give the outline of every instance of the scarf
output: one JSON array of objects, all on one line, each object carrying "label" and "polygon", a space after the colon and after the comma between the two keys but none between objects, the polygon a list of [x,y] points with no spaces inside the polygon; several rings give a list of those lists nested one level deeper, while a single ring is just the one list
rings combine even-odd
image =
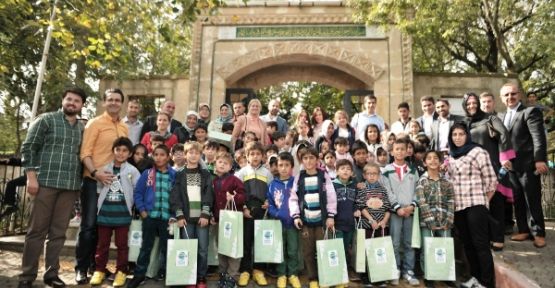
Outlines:
[{"label": "scarf", "polygon": [[[460,157],[464,156],[474,148],[480,146],[472,141],[470,133],[468,127],[462,123],[456,123],[450,128],[448,142],[449,146],[449,152],[452,157],[456,159],[460,158]],[[454,143],[452,139],[452,134],[455,129],[464,129],[466,134],[466,140],[463,146],[457,147]]]},{"label": "scarf", "polygon": [[149,132],[150,134],[151,140],[154,136],[158,136],[158,135],[163,137],[165,142],[166,141],[173,135],[173,134],[169,132],[166,131],[163,135],[158,131],[153,131]]},{"label": "scarf", "polygon": [[214,120],[218,123],[222,123],[220,124],[227,123],[231,123],[233,119],[233,112],[232,107],[228,104],[223,104],[220,106],[220,110],[223,106],[227,106],[229,113],[228,111],[228,116],[224,117],[221,116],[221,114],[217,116],[218,117]]}]

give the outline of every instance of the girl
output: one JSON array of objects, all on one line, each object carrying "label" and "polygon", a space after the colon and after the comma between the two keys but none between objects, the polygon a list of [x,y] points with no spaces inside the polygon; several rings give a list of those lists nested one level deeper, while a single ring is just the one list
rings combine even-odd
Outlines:
[{"label": "girl", "polygon": [[169,131],[169,127],[171,119],[170,115],[164,112],[159,112],[157,116],[157,120],[156,122],[157,126],[157,130],[146,133],[141,140],[141,144],[145,145],[150,153],[153,151],[153,147],[151,145],[151,138],[156,135],[161,135],[164,139],[164,144],[169,148],[173,147],[178,141],[177,136],[173,134]]},{"label": "girl", "polygon": [[389,155],[386,150],[382,147],[379,147],[376,151],[376,161],[378,165],[382,168],[382,172],[383,172],[383,168],[389,163]]},{"label": "girl", "polygon": [[321,127],[320,134],[316,135],[315,146],[316,148],[323,157],[322,145],[325,141],[325,144],[326,142],[328,147],[333,147],[332,136],[334,132],[335,128],[333,122],[330,120],[326,120],[322,123]]},{"label": "girl", "polygon": [[319,136],[322,128],[323,123],[327,118],[328,117],[325,111],[320,107],[315,107],[312,114],[311,121],[313,124],[312,129],[313,131],[313,135],[315,135],[315,137]]},{"label": "girl", "polygon": [[420,123],[416,120],[411,120],[409,123],[409,136],[412,141],[417,141],[417,137],[419,133],[422,129]]},{"label": "girl", "polygon": [[312,144],[313,142],[312,133],[312,129],[307,121],[303,121],[299,123],[298,122],[297,129],[298,137],[297,141],[300,141],[305,140]]},{"label": "girl", "polygon": [[335,167],[336,157],[334,152],[332,151],[327,151],[323,156],[323,168],[327,173],[330,177],[333,181],[337,176]]},{"label": "girl", "polygon": [[335,138],[342,137],[347,138],[350,147],[352,146],[355,140],[355,130],[350,126],[349,122],[349,118],[347,114],[344,110],[339,110],[335,113],[334,122],[337,127],[334,131],[332,138],[332,143],[335,143]]},{"label": "girl", "polygon": [[133,147],[131,156],[129,159],[129,163],[137,168],[141,174],[144,170],[145,170],[152,167],[153,163],[151,158],[149,157],[148,156],[148,151],[146,146],[140,143],[138,144],[137,144]]},{"label": "girl", "polygon": [[366,127],[363,142],[367,145],[368,151],[369,152],[375,155],[378,147],[382,147],[382,145],[380,142],[380,133],[379,128],[376,124],[370,124]]},{"label": "girl", "polygon": [[199,143],[204,146],[208,140],[208,132],[206,126],[203,124],[199,124],[194,130],[194,137],[193,141],[195,141]]}]

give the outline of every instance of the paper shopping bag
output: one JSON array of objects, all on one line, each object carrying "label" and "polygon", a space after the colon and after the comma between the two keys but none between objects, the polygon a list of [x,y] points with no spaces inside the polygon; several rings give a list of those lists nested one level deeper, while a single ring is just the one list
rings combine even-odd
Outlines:
[{"label": "paper shopping bag", "polygon": [[128,262],[135,262],[137,261],[142,243],[142,220],[132,220],[129,228],[128,239]]},{"label": "paper shopping bag", "polygon": [[452,237],[425,237],[424,241],[425,269],[425,279],[431,280],[456,281],[456,274],[454,254],[454,243]]},{"label": "paper shopping bag", "polygon": [[283,263],[283,244],[282,225],[279,220],[254,220],[254,239],[255,243],[254,248],[254,262],[259,263]]},{"label": "paper shopping bag", "polygon": [[236,211],[236,207],[234,210],[221,210],[220,213],[218,237],[218,253],[225,255],[232,258],[243,258],[243,213]]},{"label": "paper shopping bag", "polygon": [[342,239],[336,238],[338,239],[325,239],[316,241],[317,256],[318,276],[319,286],[333,286],[349,283],[344,247]]},{"label": "paper shopping bag", "polygon": [[372,283],[395,279],[399,279],[399,273],[397,269],[396,261],[391,238],[390,236],[385,236],[383,237],[366,239],[365,242],[367,260],[370,279]]},{"label": "paper shopping bag", "polygon": [[[180,239],[180,230],[176,223],[173,223],[174,239],[169,239],[167,245],[166,276],[166,286],[175,285],[196,285],[197,279],[197,263],[198,243],[198,239],[184,239]],[[185,229],[186,238],[188,238],[188,236]]]},{"label": "paper shopping bag", "polygon": [[217,242],[218,230],[216,225],[211,225],[209,229],[209,236],[208,257],[208,261],[207,261],[209,266],[217,266],[219,265],[218,256],[218,244]]},{"label": "paper shopping bag", "polygon": [[155,237],[154,243],[151,252],[150,256],[149,265],[147,268],[146,277],[151,278],[153,278],[157,276],[159,271],[160,265],[160,241],[159,237]]},{"label": "paper shopping bag", "polygon": [[421,240],[420,221],[419,208],[415,207],[412,224],[412,228],[411,247],[414,248],[421,248]]},{"label": "paper shopping bag", "polygon": [[353,250],[354,257],[353,258],[353,266],[357,273],[364,273],[366,270],[366,261],[365,246],[366,234],[366,230],[358,227],[355,231]]}]

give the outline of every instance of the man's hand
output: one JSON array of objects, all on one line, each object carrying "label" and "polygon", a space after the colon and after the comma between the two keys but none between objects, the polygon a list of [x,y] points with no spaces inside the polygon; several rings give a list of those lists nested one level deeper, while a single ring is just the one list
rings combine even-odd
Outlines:
[{"label": "man's hand", "polygon": [[544,174],[548,173],[548,167],[546,163],[547,162],[540,161],[536,161],[535,164],[536,170],[538,174]]},{"label": "man's hand", "polygon": [[200,226],[201,227],[205,227],[209,224],[209,220],[204,218],[200,218],[198,222],[198,223]]},{"label": "man's hand", "polygon": [[245,218],[253,218],[251,215],[250,210],[248,208],[244,208],[246,209],[243,209],[243,214]]},{"label": "man's hand", "polygon": [[512,170],[512,162],[509,160],[505,160],[505,161],[501,163],[502,167],[503,167],[507,170]]},{"label": "man's hand", "polygon": [[211,225],[216,225],[217,223],[214,217],[211,217],[210,222]]},{"label": "man's hand", "polygon": [[300,218],[296,218],[294,221],[294,223],[295,227],[299,230],[301,230],[303,225],[302,220]]},{"label": "man's hand", "polygon": [[396,213],[397,215],[401,217],[405,217],[406,214],[404,208],[399,208]]},{"label": "man's hand", "polygon": [[112,183],[114,175],[110,172],[102,170],[100,172],[100,170],[95,173],[95,177],[97,180],[98,181],[105,185],[109,185]]},{"label": "man's hand", "polygon": [[27,192],[28,194],[33,196],[37,195],[39,187],[38,181],[37,179],[36,172],[34,171],[29,171],[25,174],[27,174],[27,182],[26,180]]}]

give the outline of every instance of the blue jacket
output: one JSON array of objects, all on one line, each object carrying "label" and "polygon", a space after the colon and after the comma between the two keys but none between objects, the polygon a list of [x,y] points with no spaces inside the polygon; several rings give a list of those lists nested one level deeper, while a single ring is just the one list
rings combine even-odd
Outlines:
[{"label": "blue jacket", "polygon": [[349,182],[345,184],[341,182],[340,178],[333,179],[333,183],[337,196],[337,213],[335,216],[335,223],[336,229],[343,231],[353,231],[355,227],[354,213],[357,209],[356,202],[357,190],[355,181],[349,180]]},{"label": "blue jacket", "polygon": [[267,199],[269,203],[268,214],[273,218],[279,219],[284,227],[284,228],[289,229],[294,228],[294,219],[290,216],[289,201],[290,194],[294,183],[294,177],[290,177],[286,183],[278,178],[273,179],[269,186],[267,194]]},{"label": "blue jacket", "polygon": [[[141,175],[136,185],[134,196],[134,200],[136,208],[139,212],[145,211],[148,213],[154,208],[155,194],[155,187],[152,183],[148,183],[149,173],[151,173],[154,168],[151,168],[144,171]],[[175,177],[176,173],[174,169],[168,166],[168,171],[171,183],[171,188],[175,182]],[[168,191],[168,196],[170,195],[170,191]]]}]

